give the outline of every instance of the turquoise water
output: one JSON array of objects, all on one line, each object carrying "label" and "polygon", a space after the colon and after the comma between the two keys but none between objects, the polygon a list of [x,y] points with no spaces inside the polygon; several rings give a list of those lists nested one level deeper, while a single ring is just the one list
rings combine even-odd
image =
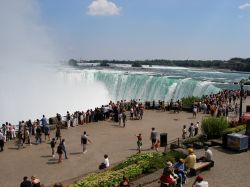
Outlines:
[{"label": "turquoise water", "polygon": [[234,84],[244,78],[245,79],[249,77],[250,73],[232,72],[226,72],[204,69],[197,69],[176,67],[172,67],[152,66],[154,67],[143,66],[143,68],[132,68],[128,65],[114,65],[110,68],[91,67],[89,66],[82,66],[78,69],[74,70],[73,68],[71,71],[73,77],[73,74],[81,74],[85,81],[98,81],[105,85],[112,100],[130,99],[153,100],[161,100],[170,101],[171,99],[176,100],[189,96],[195,96],[208,95],[212,93],[217,93],[223,89],[239,89],[239,85]]}]

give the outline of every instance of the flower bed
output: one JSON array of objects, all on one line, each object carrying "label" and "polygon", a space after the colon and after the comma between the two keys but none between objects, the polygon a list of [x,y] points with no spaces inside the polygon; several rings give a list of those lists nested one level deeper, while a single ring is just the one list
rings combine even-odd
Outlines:
[{"label": "flower bed", "polygon": [[100,173],[93,173],[86,176],[86,177],[75,183],[70,185],[70,187],[110,187],[118,185],[122,180],[123,176],[127,176],[130,180],[138,177],[142,174],[145,174],[153,172],[157,170],[158,169],[164,168],[167,161],[171,161],[174,162],[180,158],[183,158],[183,155],[180,153],[175,151],[171,151],[171,152],[164,154],[165,153],[153,152],[133,155],[131,156],[126,160],[120,163],[114,167]]}]

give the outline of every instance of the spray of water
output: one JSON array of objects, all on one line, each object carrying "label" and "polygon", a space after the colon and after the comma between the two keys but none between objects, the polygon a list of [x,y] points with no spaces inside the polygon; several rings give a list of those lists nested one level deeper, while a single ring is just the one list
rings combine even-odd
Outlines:
[{"label": "spray of water", "polygon": [[76,76],[64,74],[62,77],[57,69],[60,56],[60,50],[51,37],[49,30],[42,22],[39,9],[39,2],[35,0],[1,0],[0,3],[0,58],[0,123],[7,121],[16,124],[18,121],[39,118],[44,114],[48,116],[53,116],[57,113],[65,114],[67,110],[72,112],[78,110],[85,110],[103,104],[109,100],[108,93],[105,88],[101,83],[93,82],[86,82],[83,77],[80,82]]}]

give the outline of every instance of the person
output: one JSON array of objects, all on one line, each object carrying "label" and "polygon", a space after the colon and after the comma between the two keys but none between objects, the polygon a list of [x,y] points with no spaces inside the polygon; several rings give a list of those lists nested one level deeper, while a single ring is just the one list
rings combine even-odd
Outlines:
[{"label": "person", "polygon": [[197,107],[198,106],[194,105],[193,110],[193,118],[196,118],[197,112]]},{"label": "person", "polygon": [[133,117],[134,111],[133,107],[131,107],[130,112],[130,119],[133,120]]},{"label": "person", "polygon": [[184,125],[182,131],[182,138],[185,139],[186,139],[187,134],[187,130],[186,125]]},{"label": "person", "polygon": [[181,181],[178,181],[178,183],[183,185],[184,184],[186,183],[186,177],[185,170],[185,166],[182,160],[183,159],[179,159],[177,163],[174,163],[176,164],[172,167],[175,169],[175,173],[177,173],[178,177],[181,178]]},{"label": "person", "polygon": [[141,132],[137,137],[137,145],[138,153],[141,153],[142,141],[142,137]]},{"label": "person", "polygon": [[83,147],[83,153],[85,154],[87,151],[87,144],[88,142],[92,143],[90,139],[88,137],[86,133],[86,131],[84,131],[83,135],[81,137],[81,143]]},{"label": "person", "polygon": [[27,127],[26,129],[26,133],[27,141],[29,142],[26,142],[30,145],[32,145],[31,140],[31,138],[32,134],[31,134],[29,129]]},{"label": "person", "polygon": [[44,129],[45,141],[46,143],[46,137],[48,136],[49,139],[47,140],[50,141],[50,130],[47,124],[46,126],[45,124]]},{"label": "person", "polygon": [[194,124],[194,136],[198,135],[199,127],[199,122],[198,122]]},{"label": "person", "polygon": [[195,124],[191,123],[189,129],[188,128],[189,132],[189,137],[193,137],[194,135],[194,125]]},{"label": "person", "polygon": [[213,157],[212,159],[213,156],[213,152],[212,154],[211,148],[210,150],[208,146],[204,146],[205,153],[203,157],[199,158],[198,161],[205,162],[213,162]]},{"label": "person", "polygon": [[170,186],[175,186],[176,184],[176,178],[175,180],[172,174],[172,172],[168,171],[164,173],[163,173],[161,177],[160,176],[161,187]]},{"label": "person", "polygon": [[197,176],[192,186],[193,187],[208,187],[208,182],[203,180],[203,177],[199,175],[200,176]]},{"label": "person", "polygon": [[41,179],[39,179],[35,176],[31,176],[32,187],[41,187],[40,180]]},{"label": "person", "polygon": [[56,143],[56,141],[54,137],[50,143],[51,148],[52,152],[52,156],[54,159],[55,155],[55,149],[54,151]]},{"label": "person", "polygon": [[64,151],[65,159],[68,159],[66,149],[65,143],[65,139],[62,139],[61,144],[60,142],[62,149],[63,153]]},{"label": "person", "polygon": [[0,130],[0,146],[1,150],[0,151],[3,151],[4,149],[3,150],[4,146],[4,136],[2,132],[2,130]]},{"label": "person", "polygon": [[185,164],[186,168],[191,176],[195,175],[194,174],[194,166],[196,162],[196,155],[195,155],[193,150],[192,148],[188,148],[188,156],[183,160],[182,158],[182,160]]},{"label": "person", "polygon": [[154,146],[156,147],[154,147],[157,152],[159,151],[160,145],[160,140],[158,138]]},{"label": "person", "polygon": [[118,119],[119,125],[121,125],[122,117],[122,113],[119,113],[118,115]]},{"label": "person", "polygon": [[120,184],[119,186],[122,187],[130,187],[130,185],[129,181],[127,177],[123,176],[123,180]]},{"label": "person", "polygon": [[127,116],[126,115],[125,111],[123,111],[122,114],[123,127],[125,127],[126,123]]},{"label": "person", "polygon": [[58,159],[58,163],[61,163],[62,161],[62,156],[63,152],[61,144],[59,144],[57,148],[57,153],[59,157]]},{"label": "person", "polygon": [[71,116],[68,110],[66,116],[67,126],[69,129],[71,121]]},{"label": "person", "polygon": [[168,161],[166,164],[166,165],[163,170],[163,175],[168,175],[166,174],[170,172],[173,176],[173,165],[171,161]]},{"label": "person", "polygon": [[62,183],[58,182],[54,184],[53,187],[63,187]]},{"label": "person", "polygon": [[158,134],[154,127],[153,126],[150,137],[152,144],[151,149],[154,149],[154,146],[156,142],[157,138],[157,134]]},{"label": "person", "polygon": [[109,159],[107,154],[105,154],[104,157],[104,162],[101,163],[99,167],[100,170],[104,169],[109,167],[110,163],[109,165]]},{"label": "person", "polygon": [[39,143],[41,144],[42,140],[41,141],[42,131],[40,125],[38,125],[36,129],[36,144],[40,144]]},{"label": "person", "polygon": [[30,180],[29,181],[27,176],[24,176],[23,178],[23,182],[21,182],[20,187],[32,187],[32,184]]},{"label": "person", "polygon": [[61,128],[59,124],[57,124],[56,127],[56,134],[55,135],[57,141],[59,139],[60,143],[61,141]]},{"label": "person", "polygon": [[48,126],[48,121],[46,117],[44,116],[46,115],[43,115],[41,121],[42,128],[42,132],[44,132],[44,128],[47,124]]},{"label": "person", "polygon": [[20,149],[21,145],[23,149],[24,147],[23,136],[24,136],[21,130],[22,129],[19,129],[18,133],[17,137],[18,135],[18,149]]}]

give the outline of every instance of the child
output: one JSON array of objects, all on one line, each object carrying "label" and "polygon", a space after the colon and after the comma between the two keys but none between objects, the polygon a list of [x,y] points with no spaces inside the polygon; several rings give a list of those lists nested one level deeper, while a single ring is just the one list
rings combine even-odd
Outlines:
[{"label": "child", "polygon": [[182,131],[182,138],[185,139],[186,139],[187,134],[187,130],[186,125],[184,125]]},{"label": "child", "polygon": [[137,137],[137,145],[138,153],[141,153],[142,139],[142,137],[141,132]]},{"label": "child", "polygon": [[55,149],[54,151],[56,143],[55,139],[54,137],[50,143],[52,151],[52,156],[54,159],[55,155]]},{"label": "child", "polygon": [[99,167],[100,170],[104,169],[109,167],[110,163],[109,165],[109,159],[107,154],[105,154],[104,157],[104,162],[101,163]]},{"label": "child", "polygon": [[160,147],[160,140],[158,138],[157,141],[154,146],[155,146],[155,151],[156,149],[157,153]]}]

